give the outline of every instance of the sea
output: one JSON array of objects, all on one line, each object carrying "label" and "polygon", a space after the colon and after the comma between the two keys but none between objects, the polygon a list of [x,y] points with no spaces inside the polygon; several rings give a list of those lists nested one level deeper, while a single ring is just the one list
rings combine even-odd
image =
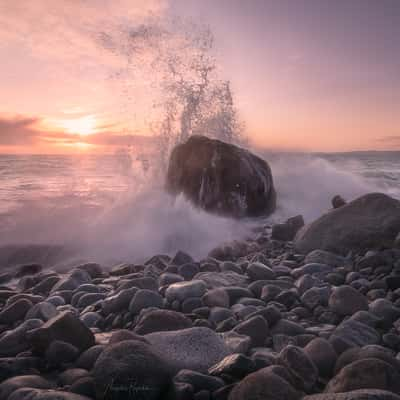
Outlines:
[{"label": "sea", "polygon": [[[108,265],[125,262],[141,262],[155,254],[172,254],[178,250],[186,251],[198,258],[203,257],[214,247],[227,241],[246,238],[257,225],[277,222],[294,215],[302,214],[308,223],[330,209],[332,196],[339,194],[348,201],[366,193],[379,191],[400,199],[400,151],[384,152],[314,153],[283,153],[255,151],[270,163],[278,196],[278,207],[276,212],[267,219],[233,220],[208,214],[195,208],[182,197],[173,199],[163,191],[163,170],[156,168],[157,162],[155,157],[123,152],[105,155],[87,154],[65,155],[0,155],[0,249],[52,246],[73,249],[64,253],[64,260],[53,258],[48,261],[54,263],[88,261],[97,261]],[[8,260],[2,256],[0,250],[0,263]]]}]

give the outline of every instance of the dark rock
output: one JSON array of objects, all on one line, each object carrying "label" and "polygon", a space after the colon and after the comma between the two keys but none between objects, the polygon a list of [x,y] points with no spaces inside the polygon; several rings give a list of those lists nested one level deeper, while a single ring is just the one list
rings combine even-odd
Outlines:
[{"label": "dark rock", "polygon": [[86,313],[81,315],[80,320],[89,328],[100,327],[104,325],[104,320],[100,314],[96,312],[88,312]]},{"label": "dark rock", "polygon": [[69,368],[64,371],[58,375],[58,383],[63,386],[69,386],[73,384],[76,381],[82,378],[88,377],[90,372],[86,370],[81,368]]},{"label": "dark rock", "polygon": [[279,362],[288,369],[295,383],[298,388],[307,392],[311,391],[315,385],[318,378],[318,372],[317,368],[307,354],[300,347],[289,345],[282,350],[279,355]]},{"label": "dark rock", "polygon": [[398,368],[397,370],[391,365],[381,360],[372,358],[368,358],[350,364],[343,368],[328,384],[326,388],[326,392],[331,393],[337,393],[346,392],[359,389],[378,389],[390,391],[399,394],[400,392],[400,374]]},{"label": "dark rock", "polygon": [[324,287],[320,288],[316,287],[313,287],[304,292],[301,298],[301,302],[309,309],[312,310],[319,306],[327,306],[331,292],[329,287]]},{"label": "dark rock", "polygon": [[236,303],[239,299],[246,297],[251,298],[253,297],[253,293],[249,290],[245,288],[236,286],[229,286],[224,288],[224,289],[228,295],[229,299],[229,303],[232,305]]},{"label": "dark rock", "polygon": [[40,320],[28,320],[23,323],[14,329],[6,332],[0,337],[0,356],[4,357],[15,356],[20,353],[26,350],[30,349],[30,345],[28,341],[26,336],[28,331],[38,328],[44,323]]},{"label": "dark rock", "polygon": [[295,237],[296,233],[304,226],[304,221],[303,216],[299,215],[294,217],[290,218],[284,223],[277,224],[273,225],[272,229],[271,238],[275,240],[286,241],[292,241]]},{"label": "dark rock", "polygon": [[228,295],[227,291],[223,288],[218,288],[207,291],[202,298],[204,305],[211,307],[217,306],[220,307],[229,307],[230,303],[229,295]]},{"label": "dark rock", "polygon": [[346,262],[346,258],[331,252],[319,249],[312,251],[308,253],[304,260],[304,264],[315,263],[325,264],[330,265],[336,267],[343,267]]},{"label": "dark rock", "polygon": [[252,281],[263,280],[271,280],[275,279],[275,274],[273,270],[267,266],[259,262],[254,262],[249,265],[246,271],[247,275],[249,276]]},{"label": "dark rock", "polygon": [[280,319],[271,329],[271,333],[272,335],[283,334],[290,336],[297,336],[297,335],[306,333],[306,332],[305,328],[301,325],[295,322],[284,319]]},{"label": "dark rock", "polygon": [[381,390],[369,389],[361,389],[343,393],[325,393],[312,395],[303,397],[303,400],[400,400],[400,397],[395,394],[391,392]]},{"label": "dark rock", "polygon": [[398,360],[394,357],[394,353],[390,350],[381,346],[377,345],[370,345],[360,348],[352,348],[348,350],[341,354],[337,361],[335,365],[335,376],[345,366],[357,361],[365,359],[370,358],[378,359],[390,364],[396,369],[400,369],[400,360]]},{"label": "dark rock", "polygon": [[200,270],[199,266],[195,263],[188,263],[181,265],[178,269],[179,275],[180,275],[186,280],[191,280],[196,274],[200,272]]},{"label": "dark rock", "polygon": [[182,312],[186,314],[192,313],[193,311],[194,310],[202,307],[203,305],[201,298],[197,297],[191,297],[193,298],[188,298],[183,301],[181,305]]},{"label": "dark rock", "polygon": [[208,211],[237,217],[248,216],[268,215],[275,210],[276,196],[271,172],[268,163],[247,151],[236,146],[202,136],[192,136],[186,142],[175,147],[171,155],[167,175],[167,190],[176,195],[182,192],[194,204]]},{"label": "dark rock", "polygon": [[52,304],[48,302],[41,302],[36,304],[28,311],[26,315],[26,319],[39,319],[45,322],[54,317],[58,314],[56,307]]},{"label": "dark rock", "polygon": [[262,289],[260,298],[265,302],[267,303],[275,299],[275,298],[282,290],[279,286],[273,285],[264,285]]},{"label": "dark rock", "polygon": [[114,344],[122,341],[131,340],[142,341],[146,343],[148,343],[144,337],[126,329],[122,329],[117,331],[112,334],[109,340],[109,344]]},{"label": "dark rock", "polygon": [[393,324],[393,322],[400,318],[400,308],[393,305],[393,303],[388,300],[384,299],[378,299],[369,304],[369,308],[370,312],[383,320],[384,325],[388,328]]},{"label": "dark rock", "polygon": [[280,312],[278,308],[273,305],[268,305],[268,306],[251,314],[246,317],[248,319],[254,316],[260,315],[261,316],[267,321],[269,326],[271,327],[282,318],[281,312]]},{"label": "dark rock", "polygon": [[56,340],[51,342],[49,346],[46,350],[45,355],[46,360],[52,365],[60,365],[64,363],[68,363],[75,360],[79,354],[79,350],[74,346],[69,343],[64,342]]},{"label": "dark rock", "polygon": [[362,310],[368,310],[368,303],[366,298],[359,292],[355,289],[350,286],[344,285],[333,289],[331,295],[329,299],[329,308],[333,311],[339,315],[344,316],[348,316]]},{"label": "dark rock", "polygon": [[29,339],[36,351],[43,353],[53,341],[57,340],[66,342],[71,344],[78,348],[80,352],[81,352],[94,345],[94,334],[73,314],[71,312],[65,311],[48,321],[41,327],[30,332]]},{"label": "dark rock", "polygon": [[170,285],[174,283],[181,282],[184,280],[183,277],[175,273],[166,272],[162,274],[161,274],[158,280],[159,286],[166,286]]},{"label": "dark rock", "polygon": [[301,396],[291,385],[288,381],[266,369],[262,369],[248,375],[234,387],[227,400],[277,400],[281,399],[290,400],[299,400]]},{"label": "dark rock", "polygon": [[306,345],[304,351],[317,368],[318,368],[319,374],[325,377],[329,377],[332,376],[333,370],[337,359],[337,355],[334,349],[330,343],[326,339],[320,338],[315,338]]},{"label": "dark rock", "polygon": [[212,289],[222,287],[242,287],[246,285],[248,278],[245,276],[238,274],[234,272],[226,272],[222,274],[219,272],[201,272],[195,276],[195,279],[203,281],[206,285],[208,289]]},{"label": "dark rock", "polygon": [[234,314],[232,310],[227,308],[217,307],[213,307],[210,311],[208,319],[212,324],[216,325],[219,323],[232,317],[234,317]]},{"label": "dark rock", "polygon": [[172,371],[176,372],[182,369],[187,369],[204,373],[211,367],[227,356],[230,352],[221,337],[209,328],[197,327],[177,331],[163,332],[156,332],[144,336],[150,343],[153,349],[167,361]]},{"label": "dark rock", "polygon": [[32,388],[45,389],[49,389],[53,387],[51,383],[43,378],[37,375],[24,375],[20,376],[17,376],[6,380],[0,384],[0,400],[7,400],[12,393],[18,389],[27,387]]},{"label": "dark rock", "polygon": [[400,229],[400,202],[382,193],[372,193],[361,197],[339,208],[329,212],[310,224],[301,229],[298,233],[295,240],[295,246],[298,251],[306,253],[316,249],[321,249],[336,252],[340,254],[346,254],[349,250],[378,249],[384,247],[392,247]]},{"label": "dark rock", "polygon": [[168,331],[175,331],[189,328],[193,325],[190,319],[178,312],[173,311],[169,310],[152,310],[145,313],[139,320],[134,330],[138,334],[143,335],[155,332]]},{"label": "dark rock", "polygon": [[173,259],[171,260],[171,264],[178,266],[180,266],[187,263],[193,263],[194,261],[192,257],[188,254],[182,251],[178,251],[175,255]]},{"label": "dark rock", "polygon": [[78,266],[77,269],[80,269],[85,271],[89,274],[92,279],[100,278],[104,275],[102,267],[99,264],[92,262],[89,263],[86,263]]},{"label": "dark rock", "polygon": [[247,336],[251,338],[252,347],[263,346],[265,341],[269,334],[269,329],[267,321],[263,317],[259,316],[255,316],[249,319],[242,322],[233,329],[233,331],[239,334]]},{"label": "dark rock", "polygon": [[229,376],[235,379],[241,379],[255,370],[255,363],[251,358],[247,357],[242,354],[233,354],[226,357],[218,363],[210,368],[208,372],[211,375],[220,377]]},{"label": "dark rock", "polygon": [[163,308],[163,299],[161,295],[155,292],[150,290],[143,289],[136,292],[131,301],[129,305],[129,311],[134,315],[139,314],[141,310],[147,308],[151,307],[156,308]]},{"label": "dark rock", "polygon": [[194,371],[183,369],[174,377],[174,382],[185,383],[190,384],[194,389],[195,393],[205,389],[210,391],[214,391],[224,386],[224,381],[217,377],[211,376]]},{"label": "dark rock", "polygon": [[12,325],[14,323],[20,320],[23,320],[26,314],[33,305],[31,301],[21,298],[23,299],[18,300],[3,308],[0,314],[0,324]]},{"label": "dark rock", "polygon": [[138,290],[137,288],[131,288],[127,289],[124,289],[116,294],[105,299],[102,303],[102,308],[106,315],[113,313],[117,313],[128,309],[130,303],[133,297]]},{"label": "dark rock", "polygon": [[80,395],[86,396],[93,399],[96,396],[95,383],[94,379],[90,377],[83,377],[74,382],[69,388],[70,392]]},{"label": "dark rock", "polygon": [[83,309],[102,300],[106,297],[106,293],[87,293],[80,297],[78,301],[77,306],[79,309]]},{"label": "dark rock", "polygon": [[18,278],[28,275],[34,275],[42,271],[43,267],[39,264],[26,264],[18,267],[15,276]]},{"label": "dark rock", "polygon": [[171,302],[175,300],[183,301],[187,298],[192,297],[202,297],[206,291],[206,287],[205,283],[201,280],[191,280],[193,281],[188,281],[175,283],[169,286],[165,294],[168,301]]},{"label": "dark rock", "polygon": [[171,375],[168,366],[161,357],[156,354],[150,346],[140,341],[124,341],[110,345],[104,349],[96,361],[92,372],[96,385],[97,399],[116,399],[129,398],[130,393],[135,389],[135,396],[145,398],[149,400],[161,399],[161,395],[167,391],[171,383]]},{"label": "dark rock", "polygon": [[48,295],[51,291],[54,286],[61,280],[58,276],[49,276],[41,281],[41,282],[37,283],[31,290],[33,294],[37,294]]},{"label": "dark rock", "polygon": [[331,202],[334,209],[340,208],[341,207],[347,204],[347,203],[340,195],[336,195],[332,198]]},{"label": "dark rock", "polygon": [[18,357],[0,358],[0,382],[18,375],[29,375],[38,373],[38,369],[42,368],[43,364],[42,360],[36,357],[24,357],[20,356]]},{"label": "dark rock", "polygon": [[233,331],[229,331],[227,332],[222,334],[222,338],[223,338],[225,344],[229,350],[230,353],[237,353],[246,354],[250,348],[251,346],[251,338],[245,335],[242,335],[237,333]]},{"label": "dark rock", "polygon": [[354,347],[361,347],[370,344],[376,344],[380,342],[380,336],[378,332],[373,328],[365,324],[351,319],[342,322],[334,331],[330,337],[329,341],[332,345],[337,353],[340,354],[349,348]]},{"label": "dark rock", "polygon": [[96,345],[91,347],[85,351],[81,354],[76,362],[76,366],[79,368],[83,368],[84,369],[89,370],[93,367],[95,362],[105,347],[104,345]]},{"label": "dark rock", "polygon": [[52,390],[46,390],[27,388],[23,388],[17,390],[11,394],[8,400],[69,400],[90,400],[88,397],[68,392]]},{"label": "dark rock", "polygon": [[52,293],[63,290],[74,290],[84,283],[88,283],[92,280],[90,276],[86,271],[79,269],[74,269],[70,275],[61,279],[52,287],[51,292]]}]

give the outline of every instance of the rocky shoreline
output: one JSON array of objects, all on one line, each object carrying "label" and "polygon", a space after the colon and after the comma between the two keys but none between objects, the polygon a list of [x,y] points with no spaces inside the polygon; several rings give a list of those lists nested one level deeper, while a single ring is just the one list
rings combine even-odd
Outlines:
[{"label": "rocky shoreline", "polygon": [[353,399],[400,400],[400,249],[398,237],[390,247],[350,252],[346,256],[318,248],[302,254],[296,250],[297,243],[304,239],[301,228],[303,219],[296,217],[283,224],[260,227],[251,240],[226,244],[215,249],[204,260],[195,260],[188,254],[179,251],[174,257],[156,255],[142,265],[124,264],[107,269],[95,263],[80,265],[64,275],[35,264],[22,265],[10,273],[1,274],[0,303],[0,400],[71,400],[98,399],[257,400],[268,399],[341,400]]}]

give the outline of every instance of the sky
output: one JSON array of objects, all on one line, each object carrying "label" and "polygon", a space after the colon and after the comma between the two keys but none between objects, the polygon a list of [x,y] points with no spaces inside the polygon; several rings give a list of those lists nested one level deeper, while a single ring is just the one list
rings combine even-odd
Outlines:
[{"label": "sky", "polygon": [[[131,62],[130,51],[122,38],[121,26],[136,29],[151,20],[164,21],[176,16],[209,26],[214,35],[214,52],[221,76],[231,82],[237,109],[245,125],[245,131],[252,143],[267,149],[294,151],[397,150],[400,145],[400,0],[145,0],[34,0],[0,0],[0,153],[70,153],[92,151],[107,152],[126,145],[145,145],[151,143],[152,123],[154,116],[154,77],[136,69],[141,62]],[[104,41],[112,33],[114,39],[121,38],[121,47],[117,53],[104,47]],[[148,51],[153,51],[157,44],[150,43]]]}]

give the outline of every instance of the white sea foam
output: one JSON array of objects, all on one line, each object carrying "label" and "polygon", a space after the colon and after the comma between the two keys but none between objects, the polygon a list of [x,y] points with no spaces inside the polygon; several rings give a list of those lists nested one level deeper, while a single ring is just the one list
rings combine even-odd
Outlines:
[{"label": "white sea foam", "polygon": [[[205,256],[210,249],[223,242],[248,236],[254,225],[265,223],[264,219],[238,221],[209,214],[195,208],[181,196],[174,200],[164,192],[162,179],[152,179],[148,173],[143,173],[135,163],[133,170],[121,168],[118,160],[100,158],[101,162],[85,163],[76,167],[76,171],[71,171],[71,166],[76,158],[52,158],[35,165],[34,174],[29,175],[25,164],[23,176],[24,185],[16,185],[21,180],[17,166],[21,164],[20,160],[8,161],[3,166],[3,174],[9,169],[9,191],[0,200],[8,211],[1,216],[1,226],[0,245],[11,244],[23,245],[36,244],[67,245],[73,247],[81,258],[98,260],[104,262],[141,261],[157,253],[173,253],[179,249],[189,252],[197,258]],[[398,181],[385,178],[385,173],[376,168],[374,176],[370,176],[368,164],[363,160],[348,156],[339,162],[312,155],[263,154],[270,163],[277,192],[277,211],[270,217],[269,221],[279,221],[297,214],[302,214],[308,222],[329,210],[332,196],[339,194],[347,200],[351,200],[363,194],[374,191],[381,191],[400,198]],[[69,174],[75,175],[74,184],[63,185],[69,178]],[[390,167],[396,174],[400,166],[391,163]],[[88,181],[94,181],[94,187],[88,185]]]}]

